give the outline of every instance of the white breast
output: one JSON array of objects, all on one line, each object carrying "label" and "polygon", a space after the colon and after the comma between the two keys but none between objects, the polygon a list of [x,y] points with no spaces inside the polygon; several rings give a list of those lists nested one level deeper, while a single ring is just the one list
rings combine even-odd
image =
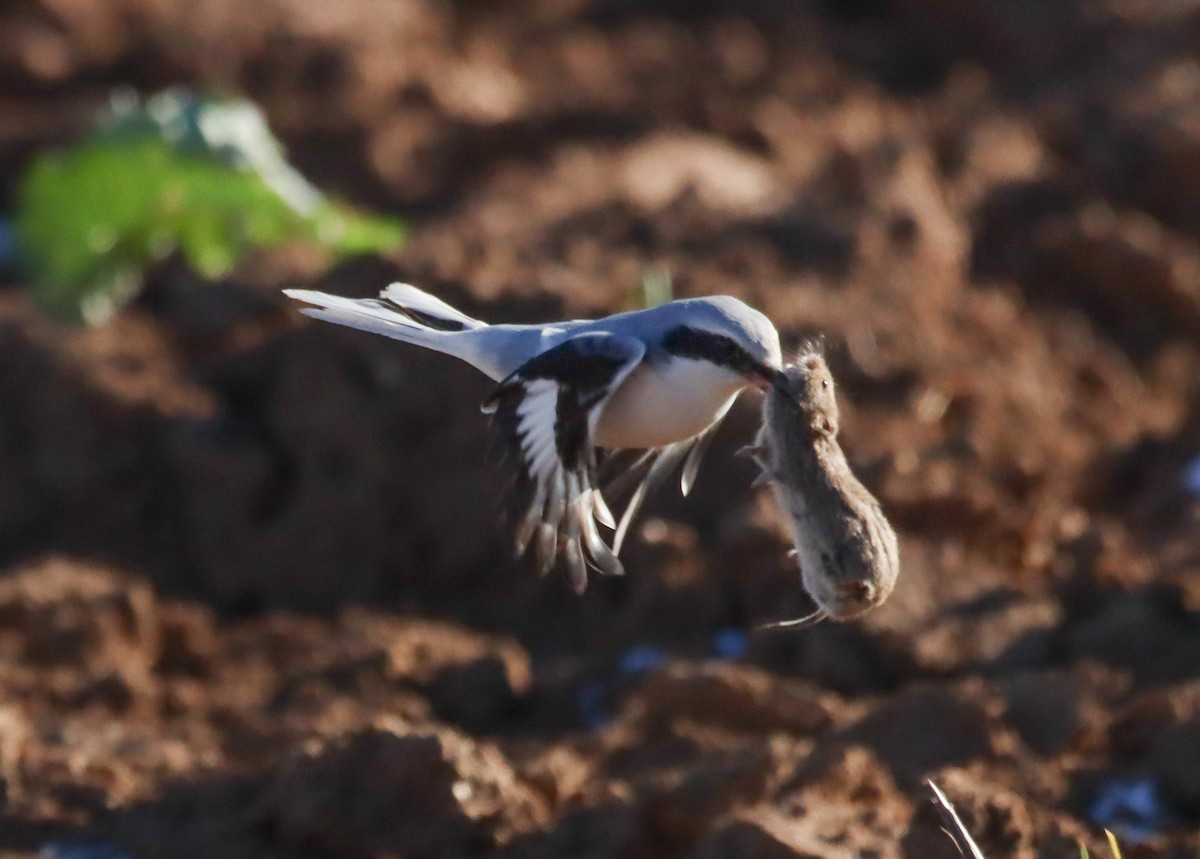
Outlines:
[{"label": "white breast", "polygon": [[602,447],[627,448],[650,448],[659,447],[689,438],[701,432],[725,414],[746,382],[743,377],[705,361],[675,358],[659,363],[644,363],[634,370],[606,404],[597,424],[595,443]]}]

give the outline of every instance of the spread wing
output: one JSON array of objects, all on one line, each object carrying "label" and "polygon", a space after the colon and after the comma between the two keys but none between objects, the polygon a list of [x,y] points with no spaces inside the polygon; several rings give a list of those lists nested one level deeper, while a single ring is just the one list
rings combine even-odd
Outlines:
[{"label": "spread wing", "polygon": [[640,340],[597,331],[573,337],[526,362],[501,383],[482,408],[493,415],[504,441],[519,458],[520,481],[527,486],[532,501],[517,528],[516,540],[519,553],[534,539],[541,573],[548,571],[560,554],[565,560],[571,585],[578,593],[586,589],[588,565],[607,575],[623,575],[623,567],[597,531],[596,520],[615,528],[613,517],[596,486],[594,432],[599,415],[611,395],[641,361],[646,349]]}]

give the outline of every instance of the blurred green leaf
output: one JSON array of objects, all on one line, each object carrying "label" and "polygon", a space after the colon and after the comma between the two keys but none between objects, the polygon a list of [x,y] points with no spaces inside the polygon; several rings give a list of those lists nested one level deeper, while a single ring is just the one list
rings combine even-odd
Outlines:
[{"label": "blurred green leaf", "polygon": [[648,309],[671,301],[674,297],[674,288],[672,275],[669,269],[663,265],[653,265],[646,268],[643,272],[641,286],[641,309]]},{"label": "blurred green leaf", "polygon": [[405,234],[399,221],[368,216],[326,199],[288,165],[256,108],[243,102],[209,104],[183,92],[150,98],[140,110],[123,108],[94,136],[61,153],[45,154],[34,160],[18,187],[15,225],[21,262],[31,279],[38,302],[57,315],[92,322],[101,321],[136,294],[146,267],[177,251],[191,268],[208,279],[226,276],[249,250],[295,242],[310,243],[337,257],[398,248]]},{"label": "blurred green leaf", "polygon": [[1113,833],[1107,829],[1104,829],[1105,833],[1107,837],[1114,859],[1122,859],[1121,851],[1118,843]]}]

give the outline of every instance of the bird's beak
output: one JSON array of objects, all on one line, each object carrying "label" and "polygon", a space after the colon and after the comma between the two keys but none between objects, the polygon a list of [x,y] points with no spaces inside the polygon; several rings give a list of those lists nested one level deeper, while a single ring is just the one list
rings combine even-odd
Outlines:
[{"label": "bird's beak", "polygon": [[781,370],[762,364],[755,368],[748,377],[759,389],[765,391],[770,388],[774,388],[791,398],[786,375]]}]

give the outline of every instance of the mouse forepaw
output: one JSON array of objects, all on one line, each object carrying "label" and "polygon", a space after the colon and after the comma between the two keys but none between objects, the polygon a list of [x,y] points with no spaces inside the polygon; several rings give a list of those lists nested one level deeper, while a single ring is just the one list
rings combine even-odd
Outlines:
[{"label": "mouse forepaw", "polygon": [[751,444],[742,447],[734,454],[739,457],[751,459],[761,464],[766,460],[767,452],[763,446],[755,444]]},{"label": "mouse forepaw", "polygon": [[751,487],[755,489],[766,486],[776,479],[775,475],[768,470],[764,470],[757,475],[752,482]]}]

